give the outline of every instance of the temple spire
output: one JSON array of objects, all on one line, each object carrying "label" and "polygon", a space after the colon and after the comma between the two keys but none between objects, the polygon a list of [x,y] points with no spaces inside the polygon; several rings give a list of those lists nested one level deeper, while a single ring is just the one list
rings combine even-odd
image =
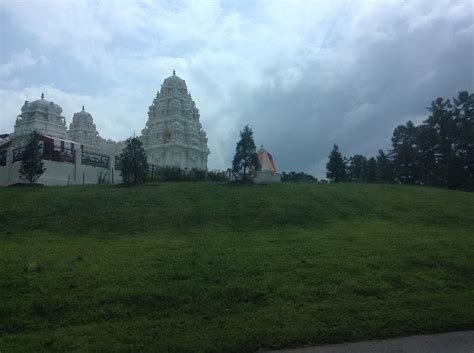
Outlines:
[{"label": "temple spire", "polygon": [[173,76],[175,76],[175,70],[173,70]]},{"label": "temple spire", "polygon": [[44,93],[41,94],[41,99],[44,99]]},{"label": "temple spire", "polygon": [[82,107],[82,111],[84,111],[84,104]]}]

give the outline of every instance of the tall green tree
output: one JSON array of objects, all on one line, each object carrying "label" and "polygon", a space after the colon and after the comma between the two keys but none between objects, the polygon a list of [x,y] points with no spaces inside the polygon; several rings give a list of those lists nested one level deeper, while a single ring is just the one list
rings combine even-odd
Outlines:
[{"label": "tall green tree", "polygon": [[43,148],[41,142],[40,135],[35,131],[30,134],[24,150],[20,169],[20,178],[27,180],[30,184],[34,184],[45,171],[43,159]]},{"label": "tall green tree", "polygon": [[236,149],[232,164],[234,173],[238,173],[241,177],[242,180],[247,181],[251,179],[255,176],[255,172],[260,169],[255,143],[253,137],[253,131],[247,124],[240,133],[240,139],[236,145]]},{"label": "tall green tree", "polygon": [[459,179],[462,172],[462,164],[458,157],[456,141],[458,137],[458,128],[454,119],[452,111],[452,105],[450,99],[437,98],[428,109],[431,113],[429,117],[424,123],[428,127],[433,130],[435,138],[434,144],[435,166],[434,174],[438,185],[445,187],[454,187],[458,184],[463,183]]},{"label": "tall green tree", "polygon": [[358,154],[355,155],[349,158],[348,175],[352,181],[361,181],[366,180],[367,168],[367,159],[365,156]]},{"label": "tall green tree", "polygon": [[376,181],[382,183],[389,183],[393,182],[393,175],[391,161],[388,156],[384,153],[384,151],[380,149],[377,156],[376,157]]},{"label": "tall green tree", "polygon": [[466,91],[460,91],[458,97],[453,99],[453,115],[457,128],[457,154],[462,161],[464,173],[463,188],[469,190],[474,190],[474,94],[470,94]]},{"label": "tall green tree", "polygon": [[337,144],[334,144],[329,156],[329,159],[326,166],[327,170],[326,176],[330,180],[334,182],[342,182],[346,180],[347,174],[347,163],[340,152]]},{"label": "tall green tree", "polygon": [[142,184],[146,181],[146,177],[148,173],[148,167],[147,158],[142,143],[138,137],[133,137],[126,139],[126,146],[119,157],[119,164],[121,168],[121,174],[123,183],[128,186]]},{"label": "tall green tree", "polygon": [[435,129],[427,124],[424,124],[417,127],[418,164],[419,164],[419,180],[422,185],[440,185],[439,178],[437,174],[437,162],[436,158],[437,154],[436,150],[438,138]]},{"label": "tall green tree", "polygon": [[394,130],[392,138],[392,147],[391,154],[393,161],[393,165],[395,173],[395,180],[404,184],[416,184],[419,180],[419,164],[417,138],[417,129],[411,121],[409,121],[404,125],[400,125]]},{"label": "tall green tree", "polygon": [[371,183],[376,182],[376,177],[377,163],[375,158],[374,157],[370,157],[372,158],[369,158],[366,165],[366,169],[364,177],[365,177],[364,181]]}]

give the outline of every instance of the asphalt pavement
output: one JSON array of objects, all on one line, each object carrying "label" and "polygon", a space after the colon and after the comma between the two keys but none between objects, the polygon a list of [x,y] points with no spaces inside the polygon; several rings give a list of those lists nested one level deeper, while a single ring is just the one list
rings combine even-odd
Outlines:
[{"label": "asphalt pavement", "polygon": [[270,351],[266,353],[474,353],[474,331],[462,331],[428,335],[418,335],[406,337],[381,340],[365,341],[353,343],[346,343],[284,350]]}]

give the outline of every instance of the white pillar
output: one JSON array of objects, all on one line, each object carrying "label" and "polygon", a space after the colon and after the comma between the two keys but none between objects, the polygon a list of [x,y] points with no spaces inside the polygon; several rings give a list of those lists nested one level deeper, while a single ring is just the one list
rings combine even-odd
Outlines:
[{"label": "white pillar", "polygon": [[11,147],[7,149],[6,161],[7,175],[6,185],[10,185],[12,179],[11,172],[12,174],[13,152],[13,148]]},{"label": "white pillar", "polygon": [[112,180],[115,183],[115,180],[113,180],[112,179],[112,175],[114,174],[114,179],[115,179],[115,155],[109,155],[109,183],[112,183]]},{"label": "white pillar", "polygon": [[74,159],[74,173],[73,180],[74,178],[74,183],[78,184],[82,184],[82,151],[80,148],[76,149],[75,148]]}]

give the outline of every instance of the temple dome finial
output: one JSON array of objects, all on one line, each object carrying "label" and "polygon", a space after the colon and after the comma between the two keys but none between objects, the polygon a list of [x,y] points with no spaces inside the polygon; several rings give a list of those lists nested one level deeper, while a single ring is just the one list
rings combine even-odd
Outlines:
[{"label": "temple dome finial", "polygon": [[173,76],[175,76],[175,70],[173,70]]},{"label": "temple dome finial", "polygon": [[43,113],[51,114],[59,116],[62,112],[62,108],[58,105],[45,99],[45,97],[44,93],[41,93],[40,99],[36,100],[32,102],[25,101],[25,105],[22,108],[22,112],[34,112],[39,111]]},{"label": "temple dome finial", "polygon": [[85,109],[83,104],[82,109],[83,112]]}]

